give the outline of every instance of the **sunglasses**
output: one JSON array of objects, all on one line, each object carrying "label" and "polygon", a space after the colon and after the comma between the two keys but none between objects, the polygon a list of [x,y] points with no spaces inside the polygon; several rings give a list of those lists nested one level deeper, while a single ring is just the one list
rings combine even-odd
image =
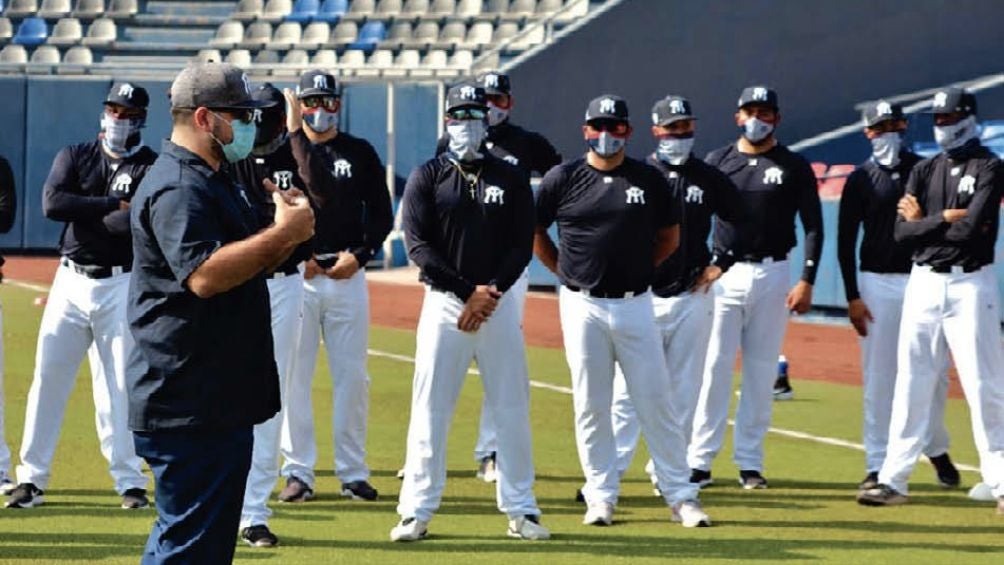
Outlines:
[{"label": "sunglasses", "polygon": [[511,97],[507,95],[501,94],[496,94],[492,95],[487,95],[486,97],[487,101],[498,108],[503,109],[507,109],[511,107],[512,101]]},{"label": "sunglasses", "polygon": [[252,123],[254,116],[254,110],[248,109],[222,108],[210,108],[209,110],[215,114],[224,113],[233,117],[234,120],[246,124]]},{"label": "sunglasses", "polygon": [[486,118],[486,112],[484,109],[475,107],[467,107],[465,108],[459,108],[447,112],[447,117],[452,120],[456,120],[460,121],[467,120],[482,120]]},{"label": "sunglasses", "polygon": [[622,136],[627,135],[630,128],[628,122],[608,119],[600,119],[587,122],[587,127],[596,132],[608,132],[614,135]]},{"label": "sunglasses", "polygon": [[338,99],[332,96],[316,96],[312,97],[308,97],[301,100],[303,106],[308,109],[321,108],[332,112],[336,110]]}]

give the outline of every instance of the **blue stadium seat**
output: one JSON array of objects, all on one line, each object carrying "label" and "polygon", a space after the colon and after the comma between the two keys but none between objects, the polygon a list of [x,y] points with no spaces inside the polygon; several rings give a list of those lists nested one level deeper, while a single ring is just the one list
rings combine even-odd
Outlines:
[{"label": "blue stadium seat", "polygon": [[386,35],[386,27],[384,22],[380,21],[370,21],[363,25],[356,41],[349,45],[349,49],[355,49],[360,50],[368,54],[372,53],[379,42],[383,41]]},{"label": "blue stadium seat", "polygon": [[320,8],[320,4],[319,0],[296,0],[291,13],[285,17],[286,21],[305,23],[314,18],[318,13]]},{"label": "blue stadium seat", "polygon": [[324,0],[315,16],[313,17],[313,21],[321,21],[331,23],[337,23],[346,12],[348,8],[348,0]]},{"label": "blue stadium seat", "polygon": [[11,43],[30,46],[39,45],[45,42],[48,35],[48,29],[46,23],[43,19],[35,17],[23,19]]}]

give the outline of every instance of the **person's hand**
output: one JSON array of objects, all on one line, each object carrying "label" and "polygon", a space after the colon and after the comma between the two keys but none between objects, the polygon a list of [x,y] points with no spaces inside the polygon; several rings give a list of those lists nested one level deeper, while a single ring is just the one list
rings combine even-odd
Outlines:
[{"label": "person's hand", "polygon": [[801,279],[791,290],[788,294],[786,300],[786,306],[788,310],[798,314],[804,314],[810,309],[812,297],[812,285]]},{"label": "person's hand", "polygon": [[356,257],[351,253],[343,251],[338,253],[336,263],[325,272],[328,277],[337,280],[342,280],[350,278],[358,272],[360,266]]},{"label": "person's hand", "polygon": [[906,221],[916,221],[921,219],[923,215],[923,212],[916,198],[911,194],[906,194],[898,201],[897,208],[898,213],[903,216]]},{"label": "person's hand", "polygon": [[275,208],[274,223],[286,235],[293,244],[299,244],[311,238],[314,233],[314,214],[307,198],[301,195],[297,196],[288,194],[291,191],[281,191],[275,190],[271,192]]},{"label": "person's hand", "polygon": [[868,334],[867,326],[869,322],[874,322],[873,316],[863,301],[859,298],[850,301],[848,305],[848,316],[854,328],[860,337],[866,337]]},{"label": "person's hand", "polygon": [[262,184],[268,194],[277,194],[283,198],[287,203],[292,204],[298,199],[303,198],[301,199],[307,200],[307,198],[303,191],[294,186],[290,186],[289,188],[284,190],[279,188],[271,179],[266,178],[262,179]]},{"label": "person's hand", "polygon": [[130,208],[130,202],[126,200],[120,200],[119,203],[118,208],[120,211],[129,210]]},{"label": "person's hand", "polygon": [[302,129],[302,109],[294,91],[289,88],[284,88],[283,93],[286,100],[286,126],[289,133],[293,133]]},{"label": "person's hand", "polygon": [[710,290],[714,282],[718,280],[722,275],[722,269],[719,267],[714,265],[710,265],[705,267],[701,274],[695,282],[691,290],[693,292],[703,291],[705,294]]},{"label": "person's hand", "polygon": [[494,286],[478,285],[467,301],[464,309],[458,319],[457,325],[460,330],[466,332],[476,332],[494,311],[502,294]]},{"label": "person's hand", "polygon": [[949,209],[943,210],[942,215],[945,222],[952,223],[958,222],[967,216],[967,209],[963,208],[956,209]]},{"label": "person's hand", "polygon": [[310,258],[305,262],[304,279],[309,280],[319,275],[324,273],[324,269],[320,267],[314,259]]}]

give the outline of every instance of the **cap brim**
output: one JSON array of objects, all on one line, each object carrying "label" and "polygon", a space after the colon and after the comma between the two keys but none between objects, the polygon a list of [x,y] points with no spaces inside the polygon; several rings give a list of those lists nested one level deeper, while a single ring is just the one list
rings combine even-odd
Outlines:
[{"label": "cap brim", "polygon": [[102,104],[114,104],[125,107],[130,108],[135,108],[144,109],[147,107],[138,104],[121,100],[106,99]]},{"label": "cap brim", "polygon": [[309,97],[316,96],[328,96],[337,97],[340,95],[329,89],[325,89],[311,88],[302,91],[298,93],[297,98],[302,99]]},{"label": "cap brim", "polygon": [[275,105],[270,101],[266,101],[248,100],[238,104],[232,104],[221,106],[216,106],[216,108],[223,109],[257,109],[269,107]]},{"label": "cap brim", "polygon": [[670,125],[679,121],[688,120],[697,120],[698,118],[694,116],[681,116],[673,116],[660,121],[655,125],[662,126],[666,126]]},{"label": "cap brim", "polygon": [[486,95],[503,95],[507,96],[511,95],[510,92],[501,89],[495,88],[484,88]]},{"label": "cap brim", "polygon": [[609,120],[620,121],[628,123],[630,122],[629,118],[614,115],[606,114],[601,114],[599,115],[591,116],[587,116],[585,122],[589,122],[599,120]]}]

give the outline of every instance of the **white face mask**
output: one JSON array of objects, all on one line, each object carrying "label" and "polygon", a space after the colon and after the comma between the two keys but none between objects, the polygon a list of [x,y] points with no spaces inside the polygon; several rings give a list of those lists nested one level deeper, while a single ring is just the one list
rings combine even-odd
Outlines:
[{"label": "white face mask", "polygon": [[947,126],[934,126],[934,139],[943,150],[948,151],[960,147],[978,136],[976,117],[971,115],[953,125]]},{"label": "white face mask", "polygon": [[898,132],[886,132],[870,140],[872,147],[872,157],[875,162],[884,167],[891,168],[897,166],[900,160],[900,152],[902,144],[902,135]]},{"label": "white face mask", "polygon": [[493,127],[499,125],[507,119],[509,115],[509,109],[501,109],[489,103],[488,106],[488,125]]},{"label": "white face mask", "polygon": [[[102,113],[101,126],[104,133],[102,139],[104,146],[110,151],[118,155],[127,156],[138,150],[142,145],[137,134],[143,125],[143,119],[117,119],[106,113]],[[130,146],[128,141],[133,138],[134,144]]]},{"label": "white face mask", "polygon": [[449,122],[446,128],[449,139],[449,151],[459,160],[465,162],[475,161],[483,156],[478,151],[486,137],[487,129],[483,120],[458,120]]},{"label": "white face mask", "polygon": [[748,141],[755,144],[767,138],[774,130],[774,125],[755,118],[750,118],[741,126],[742,134]]},{"label": "white face mask", "polygon": [[670,165],[681,165],[685,163],[689,157],[694,143],[694,136],[684,138],[680,138],[668,137],[660,140],[656,150],[657,157],[662,161]]}]

